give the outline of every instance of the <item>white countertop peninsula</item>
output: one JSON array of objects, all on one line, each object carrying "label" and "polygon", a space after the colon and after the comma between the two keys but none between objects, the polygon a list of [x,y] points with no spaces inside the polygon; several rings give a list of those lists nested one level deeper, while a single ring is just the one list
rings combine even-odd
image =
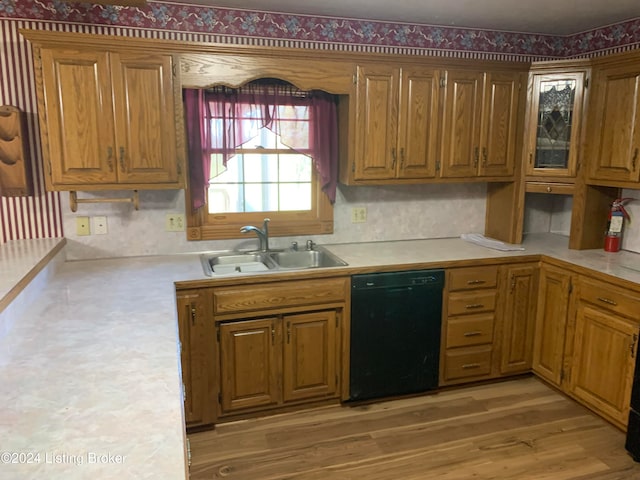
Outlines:
[{"label": "white countertop peninsula", "polygon": [[[11,455],[0,467],[1,477],[9,479],[63,478],[67,480],[91,478],[143,478],[182,479],[186,478],[185,449],[174,282],[197,281],[212,285],[218,280],[204,275],[197,253],[165,256],[67,262],[58,266],[54,275],[40,286],[39,295],[0,338],[0,400],[3,406],[0,415],[0,452]],[[567,250],[567,237],[552,235],[529,235],[523,244],[526,250],[504,252],[473,245],[458,238],[332,245],[326,247],[349,263],[343,273],[400,267],[405,269],[414,264],[433,266],[460,261],[490,261],[511,257],[531,259],[541,254],[640,284],[640,255],[627,252],[609,253],[599,250],[579,251]]]}]

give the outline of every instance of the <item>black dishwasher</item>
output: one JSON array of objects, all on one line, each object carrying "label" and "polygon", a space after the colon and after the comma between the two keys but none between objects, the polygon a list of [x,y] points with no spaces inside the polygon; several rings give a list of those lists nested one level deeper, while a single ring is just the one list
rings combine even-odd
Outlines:
[{"label": "black dishwasher", "polygon": [[444,269],[358,275],[352,276],[350,355],[350,401],[357,401],[427,391],[437,388],[438,383],[442,301],[442,292],[444,284]]}]

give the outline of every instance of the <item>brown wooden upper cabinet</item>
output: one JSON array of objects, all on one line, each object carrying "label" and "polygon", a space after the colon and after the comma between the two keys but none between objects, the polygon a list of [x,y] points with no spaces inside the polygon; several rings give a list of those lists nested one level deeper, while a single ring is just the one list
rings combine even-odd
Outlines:
[{"label": "brown wooden upper cabinet", "polygon": [[506,178],[513,177],[518,140],[518,129],[523,103],[520,86],[524,78],[522,72],[489,72],[470,70],[446,70],[425,66],[405,66],[373,64],[358,66],[355,108],[355,123],[354,159],[348,178],[341,178],[347,183],[415,183],[445,179],[460,181],[471,179]]},{"label": "brown wooden upper cabinet", "polygon": [[452,70],[446,72],[444,83],[444,106],[441,136],[441,178],[489,177],[513,177],[515,166],[519,110],[521,103],[521,84],[524,76],[518,72],[510,73]]},{"label": "brown wooden upper cabinet", "polygon": [[587,160],[589,165],[587,182],[591,184],[637,188],[640,177],[640,68],[637,54],[622,63],[608,65],[594,69],[594,85],[592,101],[590,105],[587,144]]},{"label": "brown wooden upper cabinet", "polygon": [[549,182],[554,181],[573,183],[577,173],[582,122],[584,89],[587,70],[553,73],[531,73],[529,79],[529,95],[527,109],[525,155],[525,172],[527,181]]},{"label": "brown wooden upper cabinet", "polygon": [[399,67],[383,65],[370,66],[358,66],[357,73],[355,148],[355,164],[353,174],[354,180],[381,180],[434,178],[436,171],[436,157],[439,89],[438,70],[420,67]]},{"label": "brown wooden upper cabinet", "polygon": [[183,188],[182,153],[177,146],[173,64],[172,55],[147,52],[106,51],[57,47],[40,49],[42,83],[38,87],[40,124],[48,190],[67,190]]}]

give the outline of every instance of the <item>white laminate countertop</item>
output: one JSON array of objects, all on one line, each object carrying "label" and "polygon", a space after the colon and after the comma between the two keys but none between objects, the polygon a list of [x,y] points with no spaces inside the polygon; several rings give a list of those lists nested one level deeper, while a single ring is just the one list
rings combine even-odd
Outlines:
[{"label": "white laminate countertop", "polygon": [[196,255],[168,256],[70,262],[64,263],[28,309],[0,341],[0,479],[30,479],[184,479],[186,470],[184,428],[174,281],[204,276]]},{"label": "white laminate countertop", "polygon": [[[122,479],[145,478],[173,480],[185,478],[185,446],[174,282],[199,280],[216,282],[204,274],[197,254],[66,262],[59,267],[27,309],[0,340],[0,478],[5,479]],[[433,264],[440,262],[495,259],[543,254],[640,284],[640,255],[627,252],[609,253],[599,250],[577,251],[567,249],[568,238],[545,234],[526,236],[523,251],[502,252],[471,244],[458,238],[332,245],[325,247],[349,263],[348,269]],[[13,248],[17,256],[34,250]]]}]

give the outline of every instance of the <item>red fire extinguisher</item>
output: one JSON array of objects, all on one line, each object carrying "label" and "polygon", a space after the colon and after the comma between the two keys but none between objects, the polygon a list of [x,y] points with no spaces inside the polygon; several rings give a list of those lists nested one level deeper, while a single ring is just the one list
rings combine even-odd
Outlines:
[{"label": "red fire extinguisher", "polygon": [[608,252],[618,252],[620,248],[623,229],[625,219],[630,220],[629,214],[624,207],[625,203],[632,200],[631,198],[621,198],[614,201],[611,206],[608,217],[607,229],[605,237],[604,250]]}]

